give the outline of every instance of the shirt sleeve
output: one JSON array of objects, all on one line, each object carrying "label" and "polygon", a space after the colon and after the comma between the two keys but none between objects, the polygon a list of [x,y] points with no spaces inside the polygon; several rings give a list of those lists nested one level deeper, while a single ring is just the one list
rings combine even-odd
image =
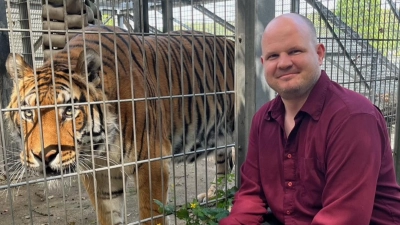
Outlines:
[{"label": "shirt sleeve", "polygon": [[362,113],[349,116],[340,123],[334,131],[329,135],[326,154],[326,184],[322,194],[322,201],[323,207],[315,216],[311,225],[326,225],[347,224],[368,225],[371,218],[377,184],[383,152],[387,150],[389,143],[387,137],[385,124],[378,118],[372,114]]},{"label": "shirt sleeve", "polygon": [[263,220],[263,216],[267,214],[267,205],[261,185],[259,169],[258,158],[259,151],[258,144],[258,131],[259,121],[256,116],[253,119],[250,131],[248,150],[245,162],[244,163],[241,168],[241,187],[235,196],[231,212],[229,216],[220,221],[219,225],[233,225],[244,224],[249,225],[260,224]]}]

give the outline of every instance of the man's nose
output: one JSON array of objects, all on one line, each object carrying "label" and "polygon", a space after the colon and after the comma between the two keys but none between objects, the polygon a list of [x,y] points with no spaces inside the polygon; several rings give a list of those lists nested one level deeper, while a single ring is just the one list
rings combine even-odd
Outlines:
[{"label": "man's nose", "polygon": [[293,64],[291,59],[289,55],[285,54],[281,54],[279,57],[278,66],[279,69],[285,69],[290,68]]}]

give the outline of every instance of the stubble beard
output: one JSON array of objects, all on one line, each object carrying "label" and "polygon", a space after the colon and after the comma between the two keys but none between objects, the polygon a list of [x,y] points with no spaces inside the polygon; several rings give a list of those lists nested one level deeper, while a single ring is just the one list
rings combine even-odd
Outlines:
[{"label": "stubble beard", "polygon": [[308,81],[304,80],[297,81],[296,83],[288,87],[273,87],[271,88],[275,91],[284,99],[290,100],[297,99],[308,96],[314,86],[318,80],[319,76],[314,76],[313,79]]}]

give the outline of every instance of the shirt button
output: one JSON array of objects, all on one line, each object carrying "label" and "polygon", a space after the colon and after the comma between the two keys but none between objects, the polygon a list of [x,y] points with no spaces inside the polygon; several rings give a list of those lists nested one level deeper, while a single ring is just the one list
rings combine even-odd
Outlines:
[{"label": "shirt button", "polygon": [[288,182],[288,184],[286,184],[290,187],[294,184],[292,182]]},{"label": "shirt button", "polygon": [[291,154],[287,154],[287,158],[290,158],[288,159],[292,158],[292,155]]},{"label": "shirt button", "polygon": [[287,215],[290,215],[291,213],[288,209],[286,212]]}]

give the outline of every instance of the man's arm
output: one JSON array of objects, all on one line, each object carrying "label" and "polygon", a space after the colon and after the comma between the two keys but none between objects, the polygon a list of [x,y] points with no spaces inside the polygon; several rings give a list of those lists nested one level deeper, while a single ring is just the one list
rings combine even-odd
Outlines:
[{"label": "man's arm", "polygon": [[241,168],[241,186],[239,190],[235,195],[234,202],[230,215],[226,218],[220,221],[220,225],[230,225],[247,224],[245,225],[259,224],[263,221],[263,217],[267,212],[267,207],[261,184],[258,159],[259,150],[258,145],[258,125],[261,121],[255,116],[252,123],[249,140],[248,150],[245,162]]},{"label": "man's arm", "polygon": [[370,223],[373,208],[377,182],[381,165],[381,160],[383,152],[387,150],[388,144],[385,125],[374,116],[370,114],[356,114],[345,120],[340,124],[330,136],[327,146],[326,159],[326,183],[322,197],[323,208],[317,213],[312,222],[312,225],[317,225],[321,224],[325,225],[348,224],[366,225]]}]

